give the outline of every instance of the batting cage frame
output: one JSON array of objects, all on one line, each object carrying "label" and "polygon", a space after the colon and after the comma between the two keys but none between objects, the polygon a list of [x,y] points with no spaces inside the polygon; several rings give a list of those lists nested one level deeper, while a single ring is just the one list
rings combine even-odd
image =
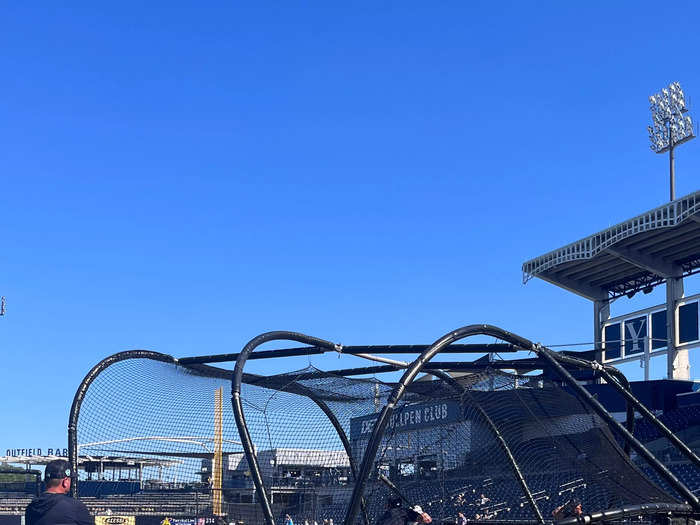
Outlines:
[{"label": "batting cage frame", "polygon": [[[349,495],[343,519],[344,525],[371,525],[377,513],[375,502],[367,500],[366,491],[370,483],[380,482],[388,491],[408,501],[402,490],[377,469],[379,448],[386,444],[396,414],[400,414],[407,393],[415,397],[417,390],[426,386],[418,379],[421,372],[434,377],[444,390],[443,395],[454,396],[469,405],[492,441],[521,496],[521,506],[529,507],[531,518],[514,521],[488,517],[487,523],[552,523],[543,512],[536,492],[528,481],[512,444],[487,409],[482,393],[455,377],[455,373],[486,374],[492,379],[499,370],[543,371],[613,432],[628,457],[632,452],[645,461],[655,474],[675,492],[676,497],[652,498],[616,507],[589,509],[582,516],[559,519],[556,523],[600,522],[621,520],[629,516],[700,517],[700,502],[695,494],[640,441],[633,435],[635,411],[695,467],[700,467],[700,458],[689,448],[632,394],[627,378],[616,368],[572,355],[562,354],[495,326],[476,324],[450,331],[430,345],[346,346],[296,332],[278,331],[264,333],[250,340],[239,353],[219,354],[177,358],[153,351],[135,350],[114,354],[95,365],[78,387],[71,408],[68,427],[69,459],[72,469],[72,495],[80,495],[79,463],[82,456],[80,450],[81,408],[93,385],[112,368],[130,360],[162,363],[187,375],[230,385],[232,416],[239,441],[235,441],[245,459],[261,514],[255,519],[267,525],[276,524],[270,492],[265,485],[265,477],[246,413],[246,389],[257,388],[310,400],[325,417],[343,448],[350,477],[347,487]],[[386,392],[371,419],[366,422],[368,438],[360,453],[353,446],[347,419],[339,420],[333,397],[317,386],[326,380],[402,371],[398,382],[384,384]],[[380,362],[373,366],[325,371],[313,369],[267,377],[246,373],[244,369],[248,360],[318,355],[329,352],[347,354]],[[221,479],[223,410],[219,387],[214,419],[215,433],[214,450],[196,457],[206,457],[212,460],[211,507],[212,515],[221,515],[222,494]],[[602,379],[624,398],[626,405],[626,421],[624,425],[615,419],[595,397],[578,382],[582,373],[588,379]],[[432,359],[439,354],[502,354],[529,351],[534,357],[515,359],[437,362]],[[269,350],[257,350],[262,344],[289,340],[306,346]],[[460,344],[461,340],[473,336],[489,336],[504,342],[491,344]],[[381,354],[419,354],[412,362],[397,361]],[[223,362],[236,362],[233,371],[211,365]],[[633,474],[646,482],[647,476],[638,471]]]}]

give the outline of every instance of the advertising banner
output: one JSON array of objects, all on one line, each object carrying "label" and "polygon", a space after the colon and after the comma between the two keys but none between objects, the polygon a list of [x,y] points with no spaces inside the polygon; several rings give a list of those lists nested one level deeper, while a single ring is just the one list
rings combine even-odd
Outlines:
[{"label": "advertising banner", "polygon": [[136,516],[136,525],[214,525],[216,522],[216,518],[212,516],[199,517],[175,516],[177,517],[149,516]]},{"label": "advertising banner", "polygon": [[[607,321],[603,327],[603,337],[604,359],[606,363],[616,363],[631,359],[663,354],[666,350],[667,326],[667,313],[663,304],[637,312],[633,312]],[[700,323],[699,302],[696,296],[684,298],[678,309],[678,347],[694,348],[700,341]]]},{"label": "advertising banner", "polygon": [[109,516],[95,516],[95,525],[136,525],[135,518],[134,516],[127,516],[111,515]]}]

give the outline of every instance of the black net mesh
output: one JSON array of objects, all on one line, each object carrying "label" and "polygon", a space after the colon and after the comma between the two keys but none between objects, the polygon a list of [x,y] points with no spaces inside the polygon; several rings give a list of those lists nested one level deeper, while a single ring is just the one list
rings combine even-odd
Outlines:
[{"label": "black net mesh", "polygon": [[[364,494],[369,523],[376,523],[395,493],[377,478],[380,473],[393,482],[412,505],[420,505],[437,522],[455,519],[460,511],[467,519],[524,521],[537,518],[503,448],[505,443],[519,468],[544,519],[551,520],[553,510],[571,499],[580,499],[586,512],[642,503],[675,503],[675,499],[650,482],[634,463],[630,462],[605,424],[568,390],[540,376],[517,376],[492,370],[458,377],[455,382],[425,376],[408,387],[392,417],[379,446]],[[170,514],[207,515],[218,512],[215,494],[220,486],[220,511],[230,519],[263,524],[248,464],[242,452],[232,412],[229,376],[213,377],[172,364],[133,358],[113,365],[99,375],[86,394],[77,427],[81,459],[91,458],[92,472],[83,475],[80,496],[89,496],[98,510],[131,504],[130,511],[148,513],[143,504],[153,500],[153,514],[164,514],[155,504],[167,503]],[[351,379],[311,368],[270,377],[246,376],[241,391],[244,413],[275,518],[281,524],[288,513],[296,524],[342,523],[354,488],[351,460],[359,468],[375,423],[395,385],[372,379]],[[108,475],[107,458],[118,458],[122,463],[146,461],[141,471]],[[215,391],[223,387],[222,430],[217,433]],[[127,496],[113,486],[130,482],[133,495]],[[217,482],[216,449],[221,450],[221,478]],[[352,456],[347,455],[338,428],[347,436]],[[356,522],[365,520],[361,511]]]},{"label": "black net mesh", "polygon": [[[700,470],[667,439],[661,433],[657,427],[647,420],[638,419],[635,428],[635,437],[644,443],[650,452],[680,479],[695,494],[700,493]],[[700,441],[700,406],[686,406],[668,410],[659,416],[660,421],[680,439],[689,446],[697,453],[697,445]],[[673,488],[641,459],[637,457],[635,462],[639,464],[644,473],[667,492],[682,499]]]},{"label": "black net mesh", "polygon": [[[78,418],[77,435],[80,469],[79,494],[94,514],[122,514],[154,517],[153,523],[159,523],[164,518],[182,518],[213,517],[216,512],[228,513],[226,487],[223,482],[217,484],[214,467],[216,456],[220,452],[222,471],[228,470],[228,462],[243,455],[230,401],[230,374],[202,367],[203,371],[145,358],[118,361],[101,372],[87,390]],[[248,523],[258,523],[257,510],[249,490],[247,504],[232,510],[231,517],[243,519]],[[217,431],[217,420],[221,421],[221,431]],[[244,514],[238,517],[233,511],[238,510]]]}]

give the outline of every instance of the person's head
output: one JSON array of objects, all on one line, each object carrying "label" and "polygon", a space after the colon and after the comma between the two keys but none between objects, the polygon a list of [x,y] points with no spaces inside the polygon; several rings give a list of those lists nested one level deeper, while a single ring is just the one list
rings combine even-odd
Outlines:
[{"label": "person's head", "polygon": [[580,500],[576,499],[569,500],[560,507],[559,510],[557,519],[580,516],[582,513],[582,505]]},{"label": "person's head", "polygon": [[582,508],[581,501],[577,499],[571,499],[565,503],[562,509],[563,514],[567,517],[573,517],[582,514]]},{"label": "person's head", "polygon": [[47,492],[52,492],[65,494],[70,491],[71,483],[71,470],[68,461],[58,459],[50,462],[46,466],[44,476]]}]

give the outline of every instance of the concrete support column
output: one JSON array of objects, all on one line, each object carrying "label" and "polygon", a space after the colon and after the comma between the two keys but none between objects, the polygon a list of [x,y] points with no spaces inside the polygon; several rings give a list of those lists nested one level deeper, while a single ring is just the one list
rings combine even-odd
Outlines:
[{"label": "concrete support column", "polygon": [[667,336],[667,375],[668,379],[675,379],[686,380],[690,379],[690,368],[688,350],[677,350],[679,328],[678,303],[684,295],[683,277],[677,278],[669,277],[666,281]]},{"label": "concrete support column", "polygon": [[603,359],[602,352],[603,348],[602,344],[603,334],[603,325],[610,317],[610,302],[607,300],[594,300],[594,341],[596,353],[595,354],[595,360],[602,363]]}]

